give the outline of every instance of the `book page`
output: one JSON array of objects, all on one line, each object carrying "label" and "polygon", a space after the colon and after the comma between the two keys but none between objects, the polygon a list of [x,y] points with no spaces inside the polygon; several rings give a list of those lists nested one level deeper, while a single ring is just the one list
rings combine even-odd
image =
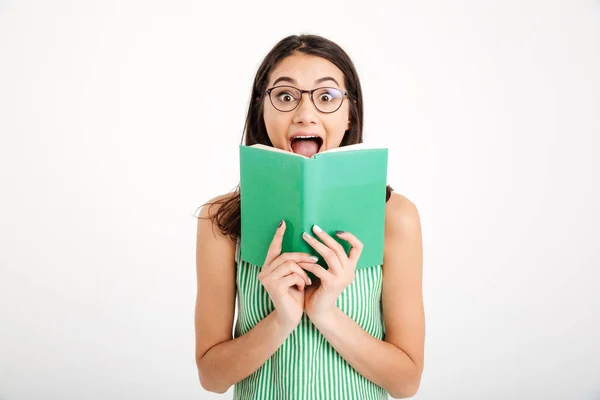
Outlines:
[{"label": "book page", "polygon": [[[316,154],[311,157],[312,158],[320,154],[324,154],[336,152],[351,151],[355,150],[368,149],[376,149],[381,147],[373,147],[367,144],[363,143],[354,144],[335,148],[326,150]],[[256,144],[249,147],[260,148],[261,149],[289,154],[305,158],[310,158],[303,155],[291,152],[277,148],[260,144]]]},{"label": "book page", "polygon": [[280,152],[283,153],[297,156],[305,158],[309,158],[303,155],[299,154],[298,154],[281,149],[261,144],[256,144],[254,145],[248,147],[250,147],[262,149],[270,151]]},{"label": "book page", "polygon": [[357,143],[359,144],[354,144],[341,147],[333,148],[334,149],[329,149],[317,154],[322,154],[335,152],[348,151],[366,149],[374,149],[379,147],[373,147],[367,144],[363,143]]}]

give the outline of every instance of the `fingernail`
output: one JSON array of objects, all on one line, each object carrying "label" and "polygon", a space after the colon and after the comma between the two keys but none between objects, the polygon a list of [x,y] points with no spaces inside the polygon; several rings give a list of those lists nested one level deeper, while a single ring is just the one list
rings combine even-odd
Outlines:
[{"label": "fingernail", "polygon": [[281,220],[278,226],[278,228],[282,226],[283,222],[283,220]]},{"label": "fingernail", "polygon": [[314,230],[319,233],[323,231],[322,230],[319,226],[315,224],[314,226]]},{"label": "fingernail", "polygon": [[342,234],[346,232],[340,230],[336,230],[336,234],[339,234],[337,235]]},{"label": "fingernail", "polygon": [[316,262],[320,259],[319,258],[315,256],[311,256],[309,257],[312,261]]},{"label": "fingernail", "polygon": [[304,232],[303,233],[303,237],[306,239],[311,239],[310,235],[308,233]]},{"label": "fingernail", "polygon": [[311,285],[312,283],[311,279],[310,278],[309,276],[308,279],[308,285]]}]

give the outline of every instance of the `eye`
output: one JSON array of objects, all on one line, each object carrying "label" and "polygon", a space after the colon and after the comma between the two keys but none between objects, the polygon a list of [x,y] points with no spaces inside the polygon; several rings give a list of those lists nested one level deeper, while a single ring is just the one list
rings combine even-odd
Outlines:
[{"label": "eye", "polygon": [[319,96],[319,101],[324,102],[328,102],[332,101],[333,97],[328,94],[329,93],[324,93]]},{"label": "eye", "polygon": [[297,97],[296,95],[292,90],[280,88],[273,91],[273,95],[277,102],[284,103],[290,103],[297,102]]},{"label": "eye", "polygon": [[294,96],[291,94],[287,92],[286,92],[278,94],[278,98],[279,100],[285,102],[291,102],[295,100]]},{"label": "eye", "polygon": [[322,104],[329,103],[333,103],[339,101],[343,95],[340,91],[334,88],[322,88],[315,92],[315,100]]}]

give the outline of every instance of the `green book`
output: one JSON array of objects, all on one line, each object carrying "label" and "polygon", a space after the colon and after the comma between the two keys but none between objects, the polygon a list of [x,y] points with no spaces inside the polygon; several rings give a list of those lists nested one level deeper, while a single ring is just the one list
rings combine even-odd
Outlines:
[{"label": "green book", "polygon": [[319,265],[328,268],[325,259],[302,238],[302,233],[306,232],[317,238],[311,227],[316,224],[343,246],[347,255],[351,246],[348,242],[334,235],[336,230],[347,231],[356,236],[364,245],[357,265],[357,269],[383,264],[388,148],[370,148],[361,143],[319,152],[309,157],[264,145],[240,146],[241,260],[260,266],[263,265],[269,247],[280,221],[285,219],[286,229],[282,244],[282,252],[304,252],[319,257]]}]

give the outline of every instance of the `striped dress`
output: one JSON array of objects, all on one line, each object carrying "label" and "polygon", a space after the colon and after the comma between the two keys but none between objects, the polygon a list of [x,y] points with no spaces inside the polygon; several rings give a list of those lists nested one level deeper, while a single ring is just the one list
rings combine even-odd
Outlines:
[{"label": "striped dress", "polygon": [[[304,313],[300,323],[283,344],[261,367],[248,377],[234,385],[234,399],[239,400],[257,399],[266,400],[363,400],[388,399],[388,394],[383,388],[366,379],[350,366],[330,344]],[[383,339],[385,335],[385,329],[381,303],[382,283],[382,265],[356,270],[355,279],[338,298],[336,306],[355,321],[374,338]],[[273,311],[274,307],[267,292],[257,278],[261,267],[239,260],[240,242],[238,238],[236,253],[236,282],[238,297],[238,315],[234,332],[234,338],[242,336]]]}]

